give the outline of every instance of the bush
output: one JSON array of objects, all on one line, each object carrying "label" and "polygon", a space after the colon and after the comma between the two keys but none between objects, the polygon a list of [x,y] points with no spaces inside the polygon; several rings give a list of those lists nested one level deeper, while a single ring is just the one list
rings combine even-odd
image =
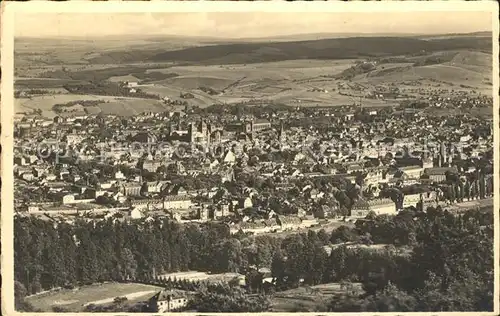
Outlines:
[{"label": "bush", "polygon": [[71,311],[63,307],[59,306],[53,306],[52,309],[53,312],[60,313],[64,313],[69,312]]},{"label": "bush", "polygon": [[127,297],[115,297],[113,302],[116,304],[121,304],[127,301],[128,301]]}]

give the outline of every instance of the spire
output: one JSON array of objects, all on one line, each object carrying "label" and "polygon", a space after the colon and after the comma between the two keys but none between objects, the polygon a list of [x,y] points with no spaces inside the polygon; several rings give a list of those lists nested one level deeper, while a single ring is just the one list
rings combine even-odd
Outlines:
[{"label": "spire", "polygon": [[284,141],[285,135],[286,137],[284,129],[283,120],[281,120],[280,123],[280,129],[278,134],[279,140],[280,142]]}]

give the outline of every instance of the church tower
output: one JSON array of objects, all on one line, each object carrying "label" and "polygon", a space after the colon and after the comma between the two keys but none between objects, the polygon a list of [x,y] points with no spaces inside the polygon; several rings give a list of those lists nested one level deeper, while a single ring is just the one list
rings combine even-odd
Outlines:
[{"label": "church tower", "polygon": [[190,123],[188,129],[188,134],[190,144],[195,142],[195,137],[196,131],[195,127],[193,123]]},{"label": "church tower", "polygon": [[286,134],[284,130],[283,120],[282,122],[281,120],[280,125],[280,129],[278,135],[280,143],[281,142],[287,141],[286,140]]},{"label": "church tower", "polygon": [[278,136],[279,148],[281,150],[283,150],[286,140],[286,133],[285,133],[283,121],[281,119],[280,124],[280,128],[278,132]]},{"label": "church tower", "polygon": [[210,122],[207,126],[207,127],[206,131],[204,135],[205,135],[205,138],[207,145],[210,145],[211,141],[211,137],[213,130],[213,126]]}]

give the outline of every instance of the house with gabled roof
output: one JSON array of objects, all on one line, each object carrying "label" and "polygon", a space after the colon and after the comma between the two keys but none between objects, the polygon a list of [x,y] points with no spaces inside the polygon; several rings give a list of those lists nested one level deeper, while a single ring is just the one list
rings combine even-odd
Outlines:
[{"label": "house with gabled roof", "polygon": [[166,289],[157,293],[151,298],[148,301],[148,305],[151,310],[159,313],[163,313],[177,311],[188,305],[188,296],[185,291],[175,290],[166,290]]},{"label": "house with gabled roof", "polygon": [[424,169],[423,175],[424,175],[434,182],[442,182],[446,180],[446,176],[447,172],[453,173],[457,173],[458,171],[456,167],[436,167],[432,168],[428,168]]}]

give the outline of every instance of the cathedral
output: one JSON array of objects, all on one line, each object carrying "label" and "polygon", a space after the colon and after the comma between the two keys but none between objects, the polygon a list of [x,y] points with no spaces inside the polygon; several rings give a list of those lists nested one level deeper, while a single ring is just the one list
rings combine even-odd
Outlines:
[{"label": "cathedral", "polygon": [[171,141],[178,141],[191,143],[204,144],[219,143],[221,140],[222,132],[223,132],[222,128],[216,127],[213,124],[209,123],[208,124],[204,121],[200,121],[199,123],[189,123],[187,131],[178,129],[178,126],[170,125],[167,137],[166,138]]}]

